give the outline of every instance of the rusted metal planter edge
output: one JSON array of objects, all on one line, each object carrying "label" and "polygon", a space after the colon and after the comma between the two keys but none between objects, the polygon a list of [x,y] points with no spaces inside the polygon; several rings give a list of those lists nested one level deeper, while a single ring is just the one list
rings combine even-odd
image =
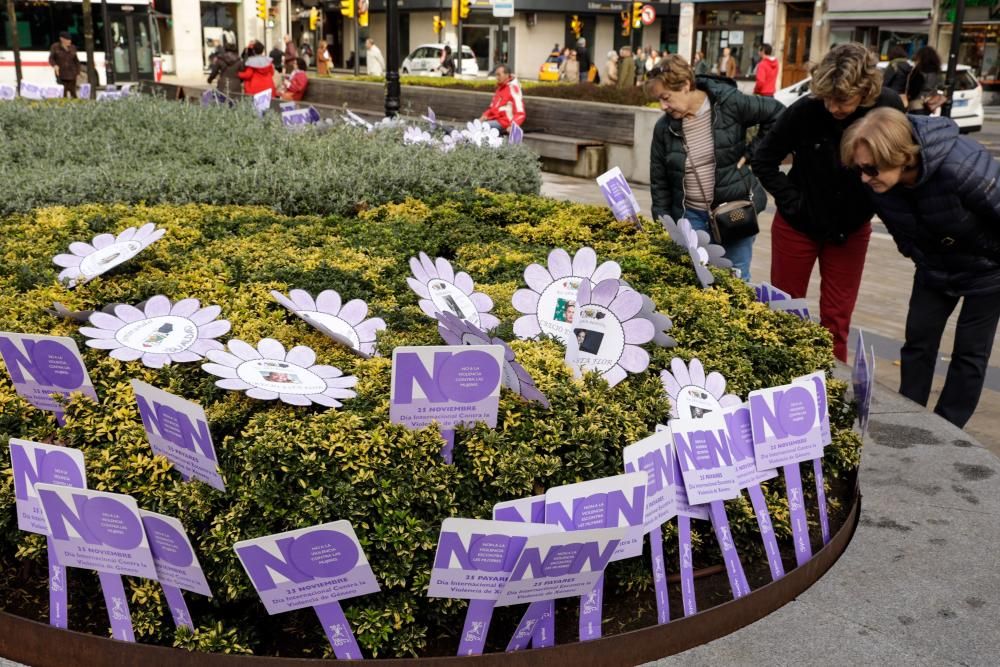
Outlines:
[{"label": "rusted metal planter edge", "polygon": [[[850,511],[842,527],[808,563],[789,572],[783,579],[766,585],[745,596],[663,625],[657,625],[588,642],[558,645],[551,648],[463,657],[439,657],[379,660],[378,664],[387,667],[427,667],[473,665],[480,667],[536,667],[540,665],[569,664],[578,667],[638,664],[678,653],[725,636],[766,616],[799,596],[828,571],[846,549],[854,534],[860,516],[861,496],[856,490]],[[317,659],[227,655],[184,651],[167,647],[122,642],[91,634],[64,630],[0,611],[0,656],[36,667],[297,667],[315,666]],[[366,664],[361,661],[347,660],[340,664]]]}]

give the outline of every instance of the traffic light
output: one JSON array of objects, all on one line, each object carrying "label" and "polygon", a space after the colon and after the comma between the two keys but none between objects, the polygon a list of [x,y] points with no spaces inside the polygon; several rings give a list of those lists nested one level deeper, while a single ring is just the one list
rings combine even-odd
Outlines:
[{"label": "traffic light", "polygon": [[642,25],[642,10],[644,3],[642,2],[633,2],[632,7],[632,27],[635,29],[639,29]]},{"label": "traffic light", "polygon": [[446,24],[441,19],[439,15],[435,15],[433,18],[433,29],[436,35],[440,35],[444,28]]},{"label": "traffic light", "polygon": [[460,16],[463,20],[468,18],[470,14],[470,0],[459,0],[460,4]]},{"label": "traffic light", "polygon": [[256,0],[257,16],[262,20],[266,21],[268,14],[268,0]]},{"label": "traffic light", "polygon": [[451,23],[453,26],[457,26],[459,22],[460,10],[460,0],[452,0],[451,11]]},{"label": "traffic light", "polygon": [[309,26],[311,31],[315,31],[318,24],[319,14],[316,8],[311,8],[309,16]]},{"label": "traffic light", "polygon": [[576,39],[580,39],[583,25],[578,16],[578,15],[573,15],[570,24],[571,31]]},{"label": "traffic light", "polygon": [[363,27],[367,27],[369,24],[369,13],[366,8],[361,14],[360,12],[358,18],[359,26]]},{"label": "traffic light", "polygon": [[345,17],[350,18],[354,18],[354,9],[355,7],[354,0],[341,0],[340,4],[340,8],[341,14]]},{"label": "traffic light", "polygon": [[632,17],[628,11],[623,11],[620,13],[621,19],[621,23],[622,29],[621,34],[623,37],[627,37],[631,35],[632,25]]}]

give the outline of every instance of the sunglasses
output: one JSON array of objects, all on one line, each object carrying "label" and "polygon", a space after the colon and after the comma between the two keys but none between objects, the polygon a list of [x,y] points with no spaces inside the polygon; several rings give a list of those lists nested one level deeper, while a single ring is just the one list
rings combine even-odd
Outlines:
[{"label": "sunglasses", "polygon": [[871,178],[876,178],[879,176],[880,172],[878,167],[874,165],[870,164],[854,164],[854,170],[867,176]]}]

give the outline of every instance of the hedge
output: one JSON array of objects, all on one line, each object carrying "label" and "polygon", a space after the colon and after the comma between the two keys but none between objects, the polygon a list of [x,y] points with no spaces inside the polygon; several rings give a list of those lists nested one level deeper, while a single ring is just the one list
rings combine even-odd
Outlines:
[{"label": "hedge", "polygon": [[259,120],[247,103],[233,110],[224,106],[202,107],[146,97],[134,97],[114,102],[30,102],[22,100],[0,103],[0,214],[29,211],[39,206],[96,203],[184,203],[263,205],[285,214],[344,214],[413,196],[461,197],[483,186],[497,192],[539,193],[541,178],[536,156],[523,146],[510,146],[491,151],[467,146],[446,155],[433,151],[414,151],[401,143],[402,129],[383,130],[370,137],[361,129],[340,126],[328,131],[288,132],[274,113]]},{"label": "hedge", "polygon": [[[79,399],[69,404],[64,428],[17,397],[6,372],[0,373],[0,436],[59,441],[85,451],[90,488],[132,494],[143,508],[176,516],[187,526],[216,597],[188,596],[197,632],[176,634],[156,582],[128,579],[135,627],[141,641],[203,650],[310,656],[328,655],[331,650],[310,610],[268,617],[231,549],[236,541],[339,519],[352,521],[382,588],[382,593],[345,601],[344,608],[366,653],[385,657],[454,652],[466,602],[425,597],[439,525],[446,516],[488,518],[493,503],[536,494],[545,488],[622,472],[622,449],[668,419],[669,407],[657,375],[674,357],[700,357],[707,369],[721,371],[739,395],[833,365],[829,336],[821,327],[762,307],[743,283],[718,273],[715,289],[699,289],[690,262],[655,224],[642,231],[614,221],[607,210],[534,197],[483,193],[461,201],[392,203],[351,216],[285,217],[265,207],[91,205],[49,208],[5,218],[0,243],[0,330],[73,336],[84,352],[101,404]],[[673,319],[676,349],[651,348],[652,368],[611,388],[594,374],[574,382],[557,342],[512,340],[510,345],[552,403],[551,411],[503,392],[497,429],[481,427],[457,433],[454,466],[441,462],[439,436],[434,430],[412,431],[388,423],[391,349],[402,344],[441,344],[435,324],[420,311],[406,283],[407,259],[420,251],[448,258],[494,300],[500,336],[511,341],[512,293],[523,285],[523,268],[559,245],[573,252],[586,244],[622,265],[624,279],[653,298]],[[218,388],[198,364],[179,364],[156,371],[85,347],[76,325],[44,313],[54,300],[80,310],[115,302],[136,303],[159,293],[221,305],[235,337],[252,342],[267,336],[315,348],[320,361],[358,376],[358,396],[336,411],[262,402]],[[151,455],[128,382],[134,377],[203,404],[209,417],[227,490],[224,494],[200,483],[185,484],[165,459]],[[268,291],[337,289],[343,296],[364,298],[389,325],[377,341],[382,356],[363,360],[343,350],[271,301]],[[45,538],[17,531],[10,465],[4,460],[0,488],[0,598],[7,609],[45,616]],[[57,284],[51,258],[71,242],[149,221],[167,227],[166,236],[128,264],[71,292]],[[610,565],[607,599],[630,595],[629,617],[606,618],[605,632],[615,632],[654,605],[648,555]],[[833,444],[825,450],[828,480],[841,476],[858,464],[860,448],[843,382],[829,381]],[[70,579],[71,627],[107,634],[96,575],[73,569]],[[763,556],[752,510],[745,498],[727,503],[735,539],[746,560]],[[791,533],[782,480],[778,478],[765,485],[776,534],[787,543]],[[696,567],[719,562],[719,552],[707,523],[694,532]],[[664,528],[666,563],[677,563],[676,532],[670,523]],[[514,630],[513,610],[494,619],[495,636]]]}]

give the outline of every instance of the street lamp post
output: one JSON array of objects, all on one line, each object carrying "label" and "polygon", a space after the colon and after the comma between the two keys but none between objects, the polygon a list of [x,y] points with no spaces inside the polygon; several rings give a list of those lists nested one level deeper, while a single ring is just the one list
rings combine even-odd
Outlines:
[{"label": "street lamp post", "polygon": [[949,54],[945,85],[946,89],[946,100],[941,111],[943,116],[950,117],[951,115],[956,79],[958,57],[960,48],[962,25],[964,20],[965,0],[957,0],[956,5],[952,33],[952,39]]},{"label": "street lamp post", "polygon": [[394,117],[398,115],[400,108],[401,89],[399,71],[400,60],[399,45],[399,15],[398,0],[386,0],[387,30],[386,44],[387,48],[385,110],[386,117]]}]

